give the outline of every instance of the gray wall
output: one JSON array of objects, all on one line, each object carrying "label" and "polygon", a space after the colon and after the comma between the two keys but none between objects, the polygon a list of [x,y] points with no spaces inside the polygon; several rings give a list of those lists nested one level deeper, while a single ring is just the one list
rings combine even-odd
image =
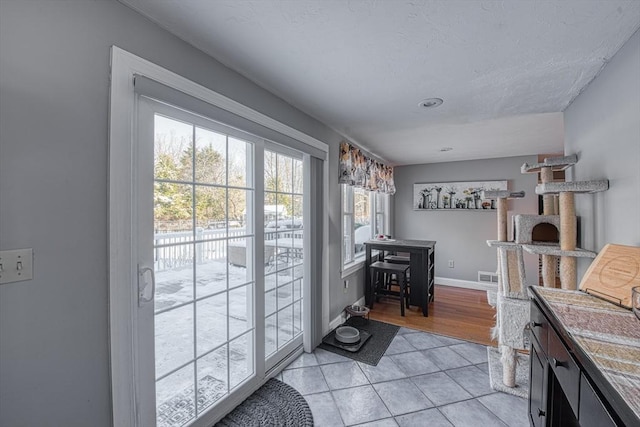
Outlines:
[{"label": "gray wall", "polygon": [[[581,219],[580,223],[581,247],[598,252],[607,243],[640,246],[640,32],[636,32],[606,66],[601,73],[574,101],[565,111],[565,152],[569,154],[576,153],[578,157],[578,164],[568,171],[572,180],[609,179],[610,189],[603,193],[576,196],[576,210]],[[583,274],[591,261],[579,260],[579,279]]]},{"label": "gray wall", "polygon": [[[0,250],[29,247],[35,250],[34,280],[0,286],[0,426],[110,426],[108,313],[107,202],[109,55],[113,44],[171,70],[313,136],[331,145],[329,202],[331,237],[327,254],[331,284],[340,285],[340,205],[337,178],[338,143],[341,138],[336,133],[115,1],[57,0],[0,1]],[[345,307],[351,296],[332,292],[332,305]]]},{"label": "gray wall", "polygon": [[[511,230],[511,214],[537,214],[538,204],[535,189],[537,182],[537,174],[520,174],[520,167],[524,162],[533,163],[537,162],[537,156],[516,157],[404,166],[395,168],[394,177],[397,192],[394,198],[394,235],[399,238],[436,240],[436,277],[472,281],[477,281],[478,270],[495,272],[497,267],[497,258],[496,249],[487,246],[486,240],[497,238],[497,212],[473,211],[413,211],[413,184],[418,183],[468,181],[508,180],[508,190],[527,192],[525,198],[509,201],[509,230]],[[526,254],[526,266],[527,282],[537,283],[537,258]],[[454,268],[448,268],[448,260],[454,260]]]}]

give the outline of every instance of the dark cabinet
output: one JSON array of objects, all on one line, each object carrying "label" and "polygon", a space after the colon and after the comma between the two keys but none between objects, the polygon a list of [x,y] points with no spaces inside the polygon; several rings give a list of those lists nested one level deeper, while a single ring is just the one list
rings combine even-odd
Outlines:
[{"label": "dark cabinet", "polygon": [[546,384],[546,358],[540,354],[541,350],[538,346],[537,342],[532,341],[530,356],[530,386],[529,415],[531,424],[536,427],[544,427],[546,424]]},{"label": "dark cabinet", "polygon": [[578,414],[579,394],[580,370],[567,349],[562,342],[554,330],[550,329],[548,333],[548,359],[549,365],[556,380],[567,402],[571,407],[573,413]]},{"label": "dark cabinet", "polygon": [[581,404],[579,410],[579,417],[581,421],[581,426],[586,427],[602,427],[617,426],[608,411],[585,376],[582,374],[580,388]]},{"label": "dark cabinet", "polygon": [[[588,358],[582,354],[578,357],[579,346],[568,334],[564,333],[549,309],[542,310],[543,305],[536,300],[534,291],[532,300],[530,326],[531,332],[529,410],[530,424],[535,427],[599,427],[640,425],[623,421],[625,417],[634,421],[634,415],[627,405],[611,393],[605,378],[588,362]],[[593,377],[597,375],[599,387],[595,385]]]}]

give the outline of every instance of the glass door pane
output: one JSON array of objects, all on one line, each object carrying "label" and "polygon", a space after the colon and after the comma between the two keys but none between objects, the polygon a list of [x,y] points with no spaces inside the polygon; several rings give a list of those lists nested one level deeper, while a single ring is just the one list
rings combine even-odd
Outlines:
[{"label": "glass door pane", "polygon": [[156,281],[154,310],[156,415],[158,427],[173,427],[188,424],[230,394],[241,384],[255,375],[255,336],[254,307],[255,284],[253,249],[255,237],[251,223],[254,194],[253,179],[253,144],[229,135],[215,126],[203,126],[201,119],[190,121],[184,112],[174,114],[155,113],[154,120],[153,234],[153,262]]},{"label": "glass door pane", "polygon": [[303,248],[304,234],[303,221],[304,217],[303,204],[303,163],[301,159],[265,149],[264,158],[264,182],[265,192],[264,196],[265,298],[265,354],[267,362],[267,369],[286,355],[294,348],[302,343],[302,284],[304,277],[304,253]]}]

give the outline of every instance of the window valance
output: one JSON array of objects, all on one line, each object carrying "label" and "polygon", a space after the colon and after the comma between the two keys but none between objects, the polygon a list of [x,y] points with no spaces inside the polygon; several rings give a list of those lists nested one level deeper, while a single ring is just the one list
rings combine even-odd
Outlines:
[{"label": "window valance", "polygon": [[340,153],[339,166],[340,170],[339,183],[353,186],[363,188],[367,190],[392,194],[396,192],[393,176],[393,167],[387,166],[365,155],[358,147],[343,141],[340,145]]}]

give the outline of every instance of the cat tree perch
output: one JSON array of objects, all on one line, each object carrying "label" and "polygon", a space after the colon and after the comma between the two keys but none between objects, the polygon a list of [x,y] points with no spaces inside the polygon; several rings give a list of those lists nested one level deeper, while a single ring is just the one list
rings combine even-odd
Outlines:
[{"label": "cat tree perch", "polygon": [[536,195],[559,195],[560,237],[560,246],[559,251],[556,246],[544,245],[537,247],[530,246],[523,248],[531,253],[538,253],[544,255],[553,255],[560,256],[560,280],[562,289],[577,290],[577,257],[595,258],[597,253],[577,248],[577,220],[575,212],[575,194],[590,194],[607,190],[609,185],[608,180],[600,180],[598,181],[560,182],[556,183],[552,182],[539,184],[536,188]]}]

